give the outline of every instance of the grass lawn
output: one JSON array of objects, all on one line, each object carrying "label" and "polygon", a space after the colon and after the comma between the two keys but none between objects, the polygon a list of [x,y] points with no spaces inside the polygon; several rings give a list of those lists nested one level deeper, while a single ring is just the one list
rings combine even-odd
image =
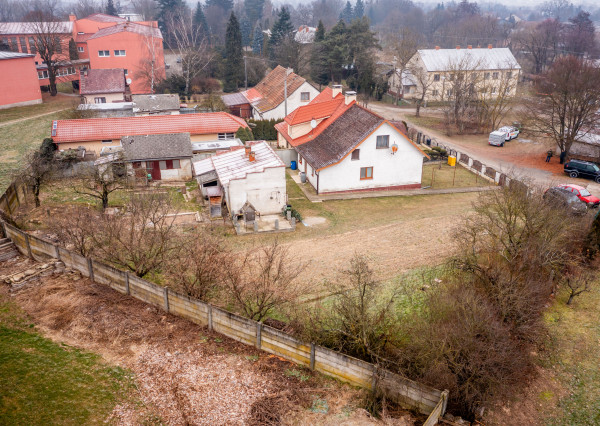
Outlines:
[{"label": "grass lawn", "polygon": [[50,136],[52,119],[68,118],[70,111],[63,111],[63,112],[36,118],[21,122],[7,125],[1,127],[0,138],[0,193],[3,193],[12,180],[12,174],[20,167],[23,156],[27,153],[38,148],[41,144],[43,139]]},{"label": "grass lawn", "polygon": [[72,108],[78,103],[79,99],[75,97],[60,96],[52,97],[47,93],[43,93],[43,103],[41,104],[11,108],[0,110],[0,123],[29,117],[47,113],[67,108]]},{"label": "grass lawn", "polygon": [[547,413],[546,424],[551,425],[600,425],[600,285],[597,281],[591,292],[580,295],[573,302],[571,306],[566,305],[567,296],[566,292],[559,293],[557,299],[546,314],[546,321],[550,331],[550,347],[542,359],[542,365],[553,370],[557,379],[566,392],[556,403],[556,397],[543,391],[539,396],[540,403],[545,405],[546,410],[539,410]]},{"label": "grass lawn", "polygon": [[23,312],[2,293],[0,302],[0,424],[62,424],[71,425],[104,423],[116,404],[126,398],[127,394],[135,391],[132,374],[123,369],[105,364],[98,355],[89,353],[61,344],[55,343],[43,337],[33,329],[33,324],[29,324]]},{"label": "grass lawn", "polygon": [[489,186],[493,184],[487,180],[475,174],[461,166],[452,167],[446,163],[441,165],[437,164],[426,164],[423,166],[422,185],[424,187],[430,186],[434,189],[443,189],[455,187],[462,187]]}]

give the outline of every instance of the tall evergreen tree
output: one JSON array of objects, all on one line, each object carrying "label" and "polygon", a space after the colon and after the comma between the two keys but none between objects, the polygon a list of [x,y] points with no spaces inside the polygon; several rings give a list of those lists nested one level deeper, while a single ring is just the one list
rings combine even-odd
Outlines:
[{"label": "tall evergreen tree", "polygon": [[349,24],[352,20],[354,16],[354,14],[352,6],[348,0],[345,6],[345,7],[340,14],[340,19],[344,21],[345,23]]},{"label": "tall evergreen tree", "polygon": [[73,38],[72,37],[69,41],[69,59],[72,60],[78,60],[79,58],[77,46]]},{"label": "tall evergreen tree", "polygon": [[206,2],[206,6],[208,7],[213,6],[217,6],[224,10],[226,12],[232,9],[233,9],[233,0],[207,0]]},{"label": "tall evergreen tree", "polygon": [[265,0],[244,0],[244,10],[245,14],[249,21],[253,28],[257,21],[261,19],[263,13],[264,5]]},{"label": "tall evergreen tree", "polygon": [[326,35],[323,44],[325,52],[324,55],[326,66],[330,81],[339,83],[342,79],[343,67],[349,63],[348,31],[344,21],[340,20]]},{"label": "tall evergreen tree", "polygon": [[276,50],[280,45],[286,38],[291,36],[294,28],[292,24],[291,19],[289,12],[285,6],[283,6],[278,14],[278,18],[273,27],[271,31],[272,32],[271,37],[268,44],[269,48],[269,54],[272,60],[274,59]]},{"label": "tall evergreen tree", "polygon": [[242,43],[243,47],[250,46],[252,33],[252,27],[248,19],[244,18],[243,17],[240,24],[240,28],[242,36]]},{"label": "tall evergreen tree", "polygon": [[244,75],[242,41],[242,37],[239,23],[234,13],[232,11],[230,17],[226,30],[225,49],[225,60],[224,91],[229,92],[236,91],[243,79]]},{"label": "tall evergreen tree", "polygon": [[263,51],[264,37],[262,25],[260,23],[255,27],[254,31],[254,35],[252,45],[252,49],[254,54],[258,55],[262,55]]},{"label": "tall evergreen tree", "polygon": [[319,20],[312,49],[310,61],[310,74],[313,81],[321,86],[329,83],[329,74],[327,66],[326,49],[324,45],[325,35],[325,29],[321,20]]},{"label": "tall evergreen tree", "polygon": [[193,21],[194,25],[198,28],[201,28],[205,35],[208,35],[208,25],[206,19],[206,17],[203,11],[202,4],[198,1],[196,7],[194,14]]},{"label": "tall evergreen tree", "polygon": [[354,11],[353,15],[354,19],[360,19],[364,16],[365,6],[363,0],[357,0],[355,5],[354,7]]},{"label": "tall evergreen tree", "polygon": [[114,16],[118,16],[118,12],[114,4],[113,0],[108,0],[106,6],[105,13],[108,15]]},{"label": "tall evergreen tree", "polygon": [[165,40],[164,40],[169,46],[171,40],[167,28],[167,21],[169,16],[176,16],[188,12],[187,6],[183,0],[158,0],[158,5],[159,7],[157,17],[158,24],[161,31]]}]

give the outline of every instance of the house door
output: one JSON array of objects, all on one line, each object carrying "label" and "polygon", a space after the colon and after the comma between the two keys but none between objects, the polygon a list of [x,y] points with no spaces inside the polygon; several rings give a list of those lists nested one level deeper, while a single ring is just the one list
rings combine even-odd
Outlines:
[{"label": "house door", "polygon": [[157,180],[161,180],[160,164],[159,161],[154,161],[152,162],[146,162],[148,173],[152,175],[151,176],[153,181]]}]

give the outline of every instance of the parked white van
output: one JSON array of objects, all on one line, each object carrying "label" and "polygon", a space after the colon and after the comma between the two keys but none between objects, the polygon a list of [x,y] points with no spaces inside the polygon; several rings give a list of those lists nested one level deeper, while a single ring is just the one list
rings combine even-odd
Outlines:
[{"label": "parked white van", "polygon": [[499,131],[494,131],[489,134],[489,140],[488,138],[489,145],[498,146],[499,146],[503,147],[506,140],[507,134],[507,132]]}]

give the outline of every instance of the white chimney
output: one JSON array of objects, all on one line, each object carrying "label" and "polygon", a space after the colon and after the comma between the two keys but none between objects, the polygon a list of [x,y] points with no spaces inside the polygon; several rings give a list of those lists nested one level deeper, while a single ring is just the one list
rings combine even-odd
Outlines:
[{"label": "white chimney", "polygon": [[333,85],[332,88],[332,97],[335,98],[338,94],[342,93],[342,85]]},{"label": "white chimney", "polygon": [[351,102],[356,101],[357,97],[357,93],[354,91],[346,91],[345,94],[345,105],[349,105]]}]

